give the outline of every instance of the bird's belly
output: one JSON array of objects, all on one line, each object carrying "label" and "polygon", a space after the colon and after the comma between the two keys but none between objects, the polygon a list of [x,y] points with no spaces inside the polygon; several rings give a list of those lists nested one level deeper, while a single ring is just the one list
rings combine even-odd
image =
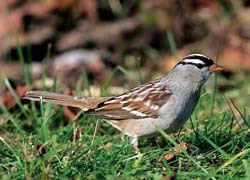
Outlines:
[{"label": "bird's belly", "polygon": [[125,134],[131,137],[138,137],[153,134],[157,131],[156,127],[160,123],[156,122],[159,120],[156,118],[146,118],[144,119],[137,119],[119,120],[106,120],[107,122],[116,128],[121,131]]},{"label": "bird's belly", "polygon": [[113,126],[127,135],[133,137],[137,137],[149,135],[158,132],[159,127],[168,133],[176,132],[188,119],[191,115],[194,109],[197,102],[198,98],[191,98],[192,100],[188,99],[181,101],[183,102],[177,103],[173,101],[176,99],[169,99],[170,104],[166,105],[165,104],[162,108],[160,112],[159,117],[155,118],[132,119],[124,120],[106,120],[107,122]]}]

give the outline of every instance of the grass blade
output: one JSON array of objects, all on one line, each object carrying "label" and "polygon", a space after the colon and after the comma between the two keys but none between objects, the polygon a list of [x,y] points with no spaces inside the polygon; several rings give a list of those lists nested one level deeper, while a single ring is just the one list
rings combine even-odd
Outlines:
[{"label": "grass blade", "polygon": [[245,156],[246,154],[250,152],[250,148],[249,148],[247,149],[246,149],[240,152],[234,156],[229,159],[220,166],[216,171],[216,173],[220,172],[222,170],[227,167],[227,166],[231,164],[236,160],[241,157]]},{"label": "grass blade", "polygon": [[18,106],[22,112],[25,116],[27,119],[28,117],[28,115],[24,109],[22,104],[21,103],[21,102],[18,96],[15,91],[10,84],[10,83],[7,78],[3,75],[3,79],[6,86],[11,93],[11,94],[16,102]]},{"label": "grass blade", "polygon": [[24,74],[24,78],[26,83],[28,86],[29,87],[31,87],[31,77],[28,67],[27,69],[27,64],[26,66],[22,50],[19,39],[19,36],[17,31],[15,31],[16,39],[17,49],[18,55],[22,68]]},{"label": "grass blade", "polygon": [[[208,175],[210,175],[208,171],[204,168],[191,156],[178,144],[172,139],[171,139],[169,135],[164,132],[161,128],[157,127],[158,130],[163,137],[176,147],[178,147],[185,155],[187,157],[198,167],[205,173]],[[214,179],[216,178],[212,177],[210,178]]]},{"label": "grass blade", "polygon": [[224,158],[229,159],[230,157],[227,153],[218,146],[213,142],[205,136],[201,134],[201,137],[205,139],[210,145],[214,147],[214,149],[220,153],[220,154],[224,156]]},{"label": "grass blade", "polygon": [[167,31],[167,38],[170,46],[171,52],[174,56],[176,60],[177,58],[178,60],[177,53],[177,49],[174,37],[172,32],[171,31]]}]

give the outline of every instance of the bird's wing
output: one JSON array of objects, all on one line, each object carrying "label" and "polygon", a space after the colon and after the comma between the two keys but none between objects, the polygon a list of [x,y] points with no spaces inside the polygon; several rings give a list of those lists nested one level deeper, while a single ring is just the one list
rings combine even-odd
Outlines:
[{"label": "bird's wing", "polygon": [[118,96],[109,99],[98,104],[96,108],[91,109],[86,112],[88,114],[96,115],[102,118],[111,120],[136,119],[144,118],[149,117],[157,117],[160,108],[167,100],[171,94],[171,92],[167,86],[163,84],[160,80],[158,80],[140,86],[128,92]]}]

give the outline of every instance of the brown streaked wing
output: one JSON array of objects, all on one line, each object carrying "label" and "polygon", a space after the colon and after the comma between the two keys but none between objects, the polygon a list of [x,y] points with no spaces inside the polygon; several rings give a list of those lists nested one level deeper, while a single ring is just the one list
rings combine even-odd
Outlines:
[{"label": "brown streaked wing", "polygon": [[93,114],[105,119],[113,119],[117,120],[128,119],[138,119],[148,117],[158,117],[158,112],[160,108],[166,101],[171,94],[171,93],[167,86],[162,84],[160,80],[158,80],[140,86],[128,92],[118,96],[114,97],[99,104],[96,109],[92,109],[86,112],[89,114]]}]

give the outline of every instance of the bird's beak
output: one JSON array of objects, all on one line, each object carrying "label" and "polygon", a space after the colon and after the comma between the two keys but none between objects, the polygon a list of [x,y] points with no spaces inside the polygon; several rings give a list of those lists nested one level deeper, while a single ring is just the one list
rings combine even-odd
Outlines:
[{"label": "bird's beak", "polygon": [[223,70],[223,67],[215,63],[210,67],[210,71],[213,72],[219,72]]}]

